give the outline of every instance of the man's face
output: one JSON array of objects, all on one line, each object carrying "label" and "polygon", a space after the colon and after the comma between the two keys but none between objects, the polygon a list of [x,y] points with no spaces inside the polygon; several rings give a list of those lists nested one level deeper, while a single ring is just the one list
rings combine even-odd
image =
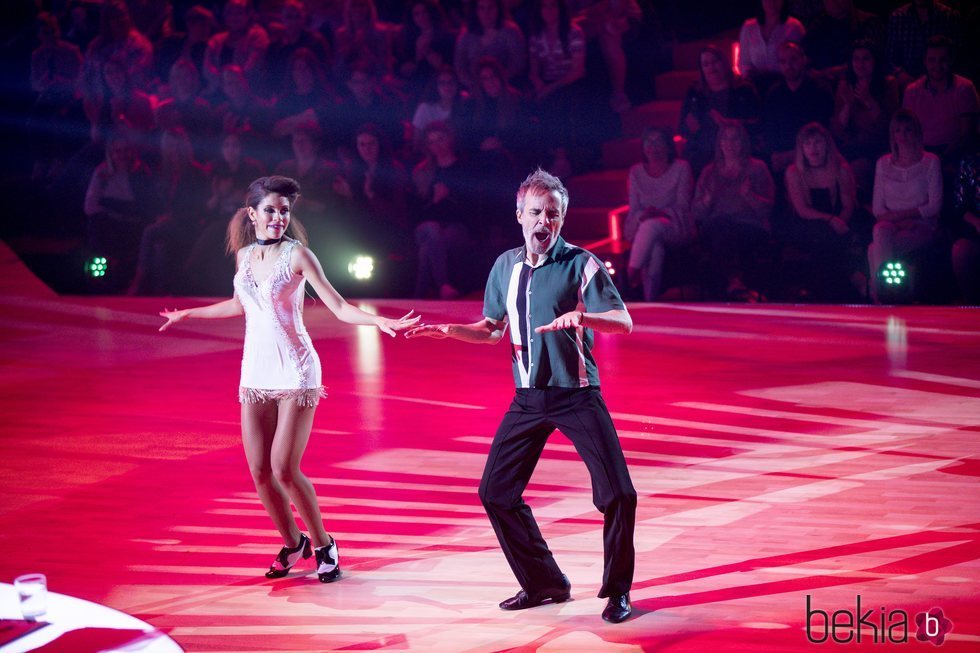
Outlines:
[{"label": "man's face", "polygon": [[936,81],[942,81],[948,79],[951,69],[951,57],[948,49],[944,47],[936,47],[927,49],[924,63],[929,79]]},{"label": "man's face", "polygon": [[540,192],[535,193],[532,189],[525,196],[523,210],[517,211],[517,218],[522,227],[528,253],[539,255],[545,254],[552,248],[558,237],[563,224],[564,216],[561,207],[561,199],[557,190],[546,193]]},{"label": "man's face", "polygon": [[778,64],[781,72],[785,80],[789,82],[795,82],[800,80],[804,74],[805,66],[805,58],[801,50],[797,47],[781,47],[778,54]]}]

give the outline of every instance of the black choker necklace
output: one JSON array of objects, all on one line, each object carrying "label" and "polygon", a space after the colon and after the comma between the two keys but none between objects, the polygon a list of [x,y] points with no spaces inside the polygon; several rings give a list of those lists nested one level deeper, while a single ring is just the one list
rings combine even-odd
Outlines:
[{"label": "black choker necklace", "polygon": [[262,246],[266,246],[273,245],[279,243],[282,239],[282,237],[274,239],[257,239],[256,241],[258,245]]}]

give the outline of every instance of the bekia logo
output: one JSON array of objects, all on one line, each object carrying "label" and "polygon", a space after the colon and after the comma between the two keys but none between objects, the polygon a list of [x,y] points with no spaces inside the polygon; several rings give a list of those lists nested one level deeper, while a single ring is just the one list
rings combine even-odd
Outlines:
[{"label": "bekia logo", "polygon": [[[909,614],[903,609],[888,609],[884,606],[862,610],[862,596],[857,594],[854,610],[840,609],[829,613],[813,606],[812,597],[808,594],[806,598],[806,636],[809,642],[816,644],[830,642],[839,644],[858,643],[869,639],[874,643],[904,644],[909,642]],[[941,646],[953,628],[953,622],[945,616],[940,607],[915,615],[914,620],[916,627],[915,639],[921,642],[929,642],[936,646]]]}]

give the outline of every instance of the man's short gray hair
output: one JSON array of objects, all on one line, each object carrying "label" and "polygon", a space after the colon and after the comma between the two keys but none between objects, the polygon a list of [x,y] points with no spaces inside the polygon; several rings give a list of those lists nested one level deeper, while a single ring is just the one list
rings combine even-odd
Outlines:
[{"label": "man's short gray hair", "polygon": [[520,186],[517,193],[516,200],[518,212],[523,212],[525,196],[530,192],[534,194],[548,194],[552,192],[557,192],[560,199],[560,213],[564,217],[569,203],[569,193],[559,178],[539,168],[528,176]]}]

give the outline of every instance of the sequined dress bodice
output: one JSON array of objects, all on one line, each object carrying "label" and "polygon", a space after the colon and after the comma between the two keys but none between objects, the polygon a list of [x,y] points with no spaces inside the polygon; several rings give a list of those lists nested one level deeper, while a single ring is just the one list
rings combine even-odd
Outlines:
[{"label": "sequined dress bodice", "polygon": [[245,311],[246,326],[241,373],[240,400],[246,403],[295,397],[300,398],[304,404],[314,405],[322,393],[320,362],[303,322],[303,305],[306,281],[304,277],[293,273],[290,266],[290,257],[298,241],[289,241],[282,248],[269,276],[261,281],[253,276],[251,264],[255,244],[250,246],[234,279],[235,292]]}]

